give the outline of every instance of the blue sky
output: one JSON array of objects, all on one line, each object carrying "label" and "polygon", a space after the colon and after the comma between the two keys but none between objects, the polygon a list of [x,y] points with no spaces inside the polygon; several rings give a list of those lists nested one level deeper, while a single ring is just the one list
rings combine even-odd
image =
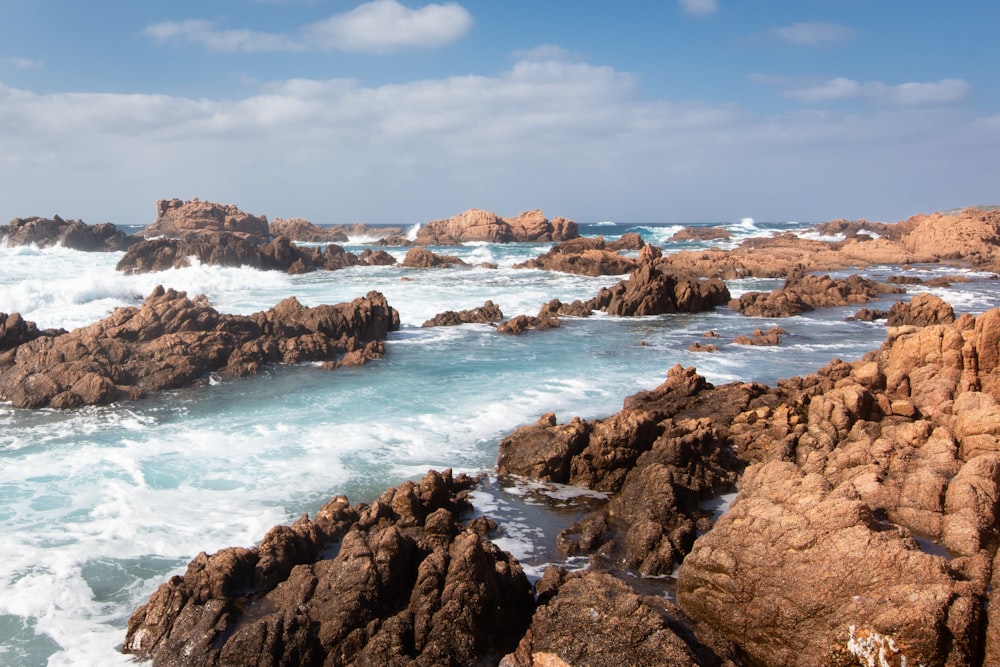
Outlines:
[{"label": "blue sky", "polygon": [[228,203],[270,218],[301,216],[319,223],[411,223],[443,218],[474,206],[509,216],[533,208],[583,221],[825,220],[842,217],[895,221],[913,214],[973,204],[1000,203],[1000,47],[994,33],[1000,22],[1000,2],[901,0],[648,0],[637,2],[486,0],[429,3],[421,0],[171,0],[0,0],[0,219],[57,213],[92,223],[149,224],[157,198],[197,198]]}]

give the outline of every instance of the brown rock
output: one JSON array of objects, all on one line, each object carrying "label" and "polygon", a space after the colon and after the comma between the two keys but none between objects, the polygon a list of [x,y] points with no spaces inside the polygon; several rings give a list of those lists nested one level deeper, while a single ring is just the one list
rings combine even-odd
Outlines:
[{"label": "brown rock", "polygon": [[727,240],[731,238],[731,235],[725,227],[718,226],[712,227],[684,227],[676,232],[671,238],[671,241],[696,240],[702,241],[717,240]]},{"label": "brown rock", "polygon": [[171,200],[158,200],[157,205],[157,219],[138,234],[145,237],[184,238],[204,233],[230,233],[262,243],[269,239],[270,233],[266,216],[257,216],[243,212],[233,204],[225,205],[203,201],[196,198],[186,202],[175,198]]},{"label": "brown rock", "polygon": [[157,287],[140,308],[121,308],[97,323],[54,337],[43,337],[24,342],[15,348],[16,354],[0,355],[0,397],[18,407],[38,408],[48,406],[63,408],[137,398],[148,392],[197,384],[214,372],[228,378],[254,374],[266,363],[298,364],[307,361],[335,361],[348,354],[355,364],[360,353],[381,355],[381,345],[372,345],[400,326],[398,314],[377,291],[348,303],[307,308],[291,297],[267,311],[248,316],[222,315],[210,306],[204,296],[191,300],[183,293]]},{"label": "brown rock", "polygon": [[757,346],[775,346],[780,345],[781,340],[781,336],[789,332],[779,327],[771,327],[765,332],[758,327],[753,332],[750,336],[742,335],[736,337],[733,342],[740,345]]},{"label": "brown rock", "polygon": [[604,288],[588,304],[592,310],[601,310],[617,316],[640,316],[682,312],[695,312],[712,309],[727,302],[730,296],[728,289],[720,279],[702,280],[692,276],[664,273],[650,264],[643,264],[631,273],[628,280],[620,282],[611,288]]},{"label": "brown rock", "polygon": [[0,240],[9,245],[36,245],[41,248],[59,245],[80,251],[117,251],[124,250],[136,240],[109,223],[89,225],[79,220],[66,220],[55,214],[52,218],[31,217],[14,219],[4,226],[0,226]]},{"label": "brown rock", "polygon": [[[349,507],[345,497],[334,498],[311,521],[305,515],[291,527],[275,527],[257,549],[228,548],[212,556],[199,555],[184,574],[165,584],[130,619],[123,650],[159,664],[486,664],[513,650],[528,624],[535,605],[528,582],[518,563],[475,532],[463,529],[457,517],[470,508],[464,497],[474,480],[431,471],[418,483],[409,482],[388,491],[372,504]],[[319,556],[332,545],[338,545],[334,555]]]},{"label": "brown rock", "polygon": [[341,228],[321,227],[301,218],[276,218],[269,224],[269,232],[272,237],[286,237],[292,241],[305,242],[336,243],[344,243],[348,241],[348,236]]},{"label": "brown rock", "polygon": [[578,236],[577,224],[561,217],[549,222],[539,210],[525,212],[515,218],[502,218],[494,213],[475,209],[471,209],[448,219],[432,221],[421,226],[417,234],[416,243],[423,245],[453,245],[471,241],[482,241],[494,243],[523,242],[547,242],[560,241]]},{"label": "brown rock", "polygon": [[947,324],[955,321],[955,314],[951,306],[938,297],[929,293],[921,293],[916,295],[908,302],[898,302],[893,305],[888,312],[887,321],[888,326],[893,327],[910,325],[915,326],[927,326],[937,324]]},{"label": "brown rock", "polygon": [[420,247],[415,247],[410,249],[407,253],[402,264],[406,267],[413,268],[445,268],[451,266],[467,266],[469,265],[457,256],[443,255],[439,255]]},{"label": "brown rock", "polygon": [[443,326],[453,326],[462,324],[475,323],[491,324],[503,319],[503,314],[499,307],[488,299],[483,306],[469,310],[455,311],[446,311],[423,323],[422,327]]}]

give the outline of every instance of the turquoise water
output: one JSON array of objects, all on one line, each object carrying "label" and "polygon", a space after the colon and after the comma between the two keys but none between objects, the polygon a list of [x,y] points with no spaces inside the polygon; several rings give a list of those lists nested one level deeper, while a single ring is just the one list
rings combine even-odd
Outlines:
[{"label": "turquoise water", "polygon": [[[418,325],[442,310],[472,308],[491,298],[509,316],[534,313],[549,299],[587,299],[618,277],[593,278],[514,269],[510,266],[547,250],[549,246],[476,244],[440,250],[500,267],[419,271],[392,267],[364,267],[298,276],[202,266],[145,276],[124,276],[113,271],[120,254],[86,254],[62,249],[0,248],[0,312],[20,312],[43,327],[77,327],[103,317],[115,307],[138,304],[157,284],[206,295],[219,310],[243,314],[264,309],[293,294],[308,305],[347,301],[376,288],[400,311],[403,328],[389,337],[385,359],[362,367],[327,371],[314,366],[273,369],[257,377],[171,392],[134,403],[62,412],[16,410],[0,404],[0,529],[4,537],[0,573],[0,665],[110,665],[130,662],[117,652],[128,616],[156,587],[200,552],[256,543],[271,526],[314,511],[333,494],[345,493],[354,501],[369,501],[388,487],[437,467],[475,473],[492,469],[500,437],[551,410],[563,421],[575,415],[594,419],[617,411],[626,395],[660,384],[673,364],[694,365],[712,381],[751,380],[766,382],[813,371],[834,357],[856,359],[883,341],[883,326],[843,321],[856,308],[836,309],[777,322],[790,333],[778,349],[724,345],[720,354],[698,354],[686,351],[708,329],[721,333],[722,341],[776,322],[743,318],[722,308],[710,313],[627,319],[603,316],[565,320],[563,328],[509,338],[484,325],[423,329]],[[480,508],[510,516],[502,542],[534,571],[554,556],[541,546],[554,520],[524,509],[541,502],[538,489],[506,489],[494,480],[475,495]],[[964,311],[981,312],[1000,300],[992,282],[982,281],[940,294]],[[603,224],[582,231],[612,237],[633,230],[665,248],[699,246],[667,243],[676,226]],[[791,222],[771,225],[741,221],[728,226],[739,235],[761,235],[798,226]],[[745,280],[729,284],[734,293],[777,286],[774,281]]]}]

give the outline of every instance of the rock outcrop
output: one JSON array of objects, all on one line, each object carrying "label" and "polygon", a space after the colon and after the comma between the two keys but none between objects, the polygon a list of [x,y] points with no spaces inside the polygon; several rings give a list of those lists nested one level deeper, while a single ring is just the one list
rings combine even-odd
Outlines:
[{"label": "rock outcrop", "polygon": [[855,275],[842,279],[833,279],[827,276],[803,275],[799,274],[787,279],[783,288],[770,292],[748,292],[729,302],[729,307],[747,316],[764,317],[789,317],[820,308],[866,303],[882,294],[896,294],[905,292],[904,288],[886,285]]},{"label": "rock outcrop", "polygon": [[228,233],[254,240],[260,243],[268,242],[270,233],[266,216],[258,216],[246,213],[233,204],[224,205],[200,200],[196,198],[190,201],[185,201],[176,198],[169,200],[159,200],[156,205],[157,219],[138,234],[145,237],[185,238],[207,233]]},{"label": "rock outcrop", "polygon": [[461,665],[496,664],[502,656],[514,650],[529,622],[535,605],[530,585],[519,564],[485,537],[492,523],[484,519],[462,522],[472,508],[465,497],[475,480],[431,471],[419,483],[408,482],[388,491],[370,505],[349,506],[346,497],[335,497],[312,518],[304,516],[291,526],[275,526],[257,548],[229,548],[209,556],[202,553],[190,563],[185,574],[162,585],[130,619],[123,650],[158,664],[183,665],[347,665]]},{"label": "rock outcrop", "polygon": [[705,311],[727,303],[730,299],[730,293],[724,282],[718,279],[700,279],[696,276],[663,272],[650,263],[644,263],[634,270],[627,279],[609,288],[603,288],[594,299],[588,302],[592,310],[600,310],[616,316],[633,316],[656,315],[669,313]]},{"label": "rock outcrop", "polygon": [[591,238],[583,237],[562,242],[540,256],[515,265],[514,268],[549,270],[580,275],[598,276],[603,275],[622,275],[632,271],[640,264],[635,259],[619,254],[624,250],[638,250],[646,246],[638,234],[630,233],[613,242],[608,242],[602,237]]},{"label": "rock outcrop", "polygon": [[24,320],[19,313],[8,314],[0,312],[0,353],[36,339],[43,336],[51,337],[63,334],[66,330],[39,330],[35,322]]},{"label": "rock outcrop", "polygon": [[579,235],[576,223],[567,219],[558,217],[550,221],[538,210],[524,212],[513,218],[503,218],[493,213],[477,209],[471,209],[450,218],[429,222],[421,226],[417,234],[415,242],[420,245],[453,245],[475,241],[497,243],[524,242],[528,243],[549,242],[556,242],[577,237]]},{"label": "rock outcrop", "polygon": [[940,324],[950,324],[956,320],[953,308],[939,297],[928,293],[916,294],[909,302],[898,302],[891,307],[887,314],[887,325],[891,327],[904,326],[926,326]]},{"label": "rock outcrop", "polygon": [[265,270],[278,270],[293,274],[300,274],[318,270],[335,270],[363,264],[395,264],[395,260],[383,251],[370,252],[360,257],[335,244],[329,244],[324,247],[301,247],[282,236],[263,244],[252,238],[227,232],[223,233],[205,233],[182,239],[157,238],[141,241],[131,246],[116,266],[117,270],[129,273],[146,273],[190,266],[192,258],[202,264],[236,267],[244,266]]},{"label": "rock outcrop", "polygon": [[472,323],[491,324],[502,320],[504,316],[500,308],[489,299],[482,306],[473,309],[458,311],[447,311],[440,313],[431,319],[424,322],[421,327],[446,326],[453,326]]},{"label": "rock outcrop", "polygon": [[135,240],[110,223],[89,225],[79,220],[66,220],[55,214],[52,218],[31,217],[14,219],[4,226],[0,226],[0,243],[11,245],[36,245],[40,247],[60,246],[83,251],[121,251],[129,247]]},{"label": "rock outcrop", "polygon": [[271,237],[286,237],[293,242],[322,243],[346,243],[349,239],[348,235],[340,228],[322,227],[302,218],[276,218],[269,223],[269,232]]},{"label": "rock outcrop", "polygon": [[707,227],[692,227],[684,227],[672,235],[671,241],[676,241],[695,240],[700,241],[723,240],[727,240],[731,238],[730,232],[724,227],[719,226]]},{"label": "rock outcrop", "polygon": [[344,364],[359,364],[383,354],[382,341],[389,331],[399,329],[399,316],[380,293],[373,292],[350,303],[304,307],[293,296],[270,309],[247,316],[221,314],[210,306],[204,295],[190,300],[185,293],[157,287],[140,307],[120,308],[102,321],[70,332],[26,340],[0,354],[0,398],[23,408],[69,408],[138,398],[150,392],[193,385],[216,373],[223,377],[241,377],[257,373],[267,363],[295,364],[310,361],[324,362],[331,368]]}]

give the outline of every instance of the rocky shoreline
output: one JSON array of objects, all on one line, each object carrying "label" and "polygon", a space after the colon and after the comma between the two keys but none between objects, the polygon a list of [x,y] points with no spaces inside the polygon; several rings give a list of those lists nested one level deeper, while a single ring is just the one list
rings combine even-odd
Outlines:
[{"label": "rocky shoreline", "polygon": [[[888,318],[883,346],[854,361],[833,360],[813,374],[767,385],[737,382],[714,386],[692,368],[674,367],[659,387],[627,397],[620,411],[603,419],[559,418],[552,412],[514,430],[499,443],[496,474],[588,488],[607,497],[556,537],[560,553],[589,560],[583,572],[551,567],[532,585],[515,559],[492,543],[504,527],[473,513],[467,498],[480,481],[448,471],[429,471],[422,479],[391,488],[369,505],[334,498],[313,516],[271,529],[257,547],[233,547],[193,559],[184,574],[164,583],[131,618],[122,650],[157,664],[498,664],[510,667],[593,664],[744,665],[985,665],[1000,661],[998,526],[1000,488],[1000,309],[958,316],[942,299],[925,294],[860,318]],[[834,242],[786,236],[749,240],[736,249],[672,253],[626,240],[617,247],[590,239],[561,242],[532,268],[576,271],[588,266],[628,266],[629,277],[586,302],[544,304],[538,314],[508,319],[491,300],[474,310],[442,313],[424,326],[487,322],[511,331],[556,326],[560,316],[587,316],[594,310],[633,316],[727,306],[748,316],[783,317],[813,308],[859,304],[902,290],[855,276],[836,279],[817,274],[876,263],[955,262],[993,272],[1000,263],[1000,213],[967,209],[959,213],[918,216],[895,226],[837,220],[824,230],[848,237]],[[398,314],[375,292],[351,304],[306,309],[292,299],[249,317],[222,316],[201,299],[158,288],[140,308],[122,309],[100,323],[73,332],[43,331],[14,314],[0,319],[0,397],[30,407],[66,407],[125,398],[217,373],[240,377],[267,363],[358,363],[378,356]],[[722,280],[746,275],[784,277],[781,289],[731,298]],[[649,592],[664,577],[676,578],[676,601]],[[748,344],[780,344],[780,328],[773,329],[746,338]],[[717,520],[707,502],[738,492],[730,508]]]}]

